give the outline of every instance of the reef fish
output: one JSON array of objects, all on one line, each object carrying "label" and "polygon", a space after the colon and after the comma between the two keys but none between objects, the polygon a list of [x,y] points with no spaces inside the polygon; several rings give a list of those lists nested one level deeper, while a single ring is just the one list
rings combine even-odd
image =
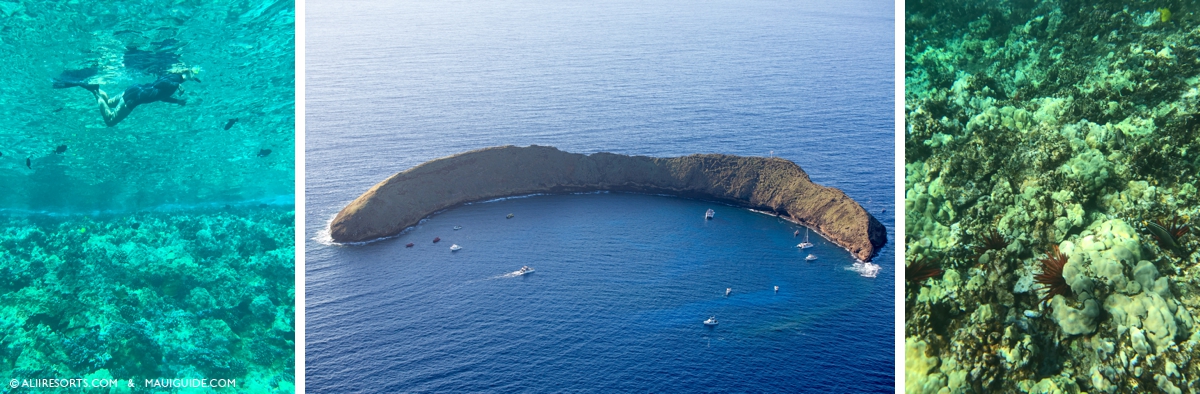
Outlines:
[{"label": "reef fish", "polygon": [[67,145],[60,145],[55,149],[54,153],[56,154],[60,154],[65,153],[67,149]]},{"label": "reef fish", "polygon": [[27,157],[27,158],[25,162],[26,166],[30,169],[32,168],[31,165],[31,158]]},{"label": "reef fish", "polygon": [[272,151],[269,149],[260,149],[260,150],[257,155],[257,157],[265,157],[271,154]]},{"label": "reef fish", "polygon": [[236,118],[230,118],[224,126],[224,130],[228,130],[240,119]]}]

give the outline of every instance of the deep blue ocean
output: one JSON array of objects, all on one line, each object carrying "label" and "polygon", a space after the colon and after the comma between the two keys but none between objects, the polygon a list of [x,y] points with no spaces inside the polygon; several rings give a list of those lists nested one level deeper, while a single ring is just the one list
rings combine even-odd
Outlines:
[{"label": "deep blue ocean", "polygon": [[[306,389],[313,392],[621,391],[786,392],[890,392],[894,390],[893,108],[894,74],[892,2],[662,2],[376,2],[306,1]],[[770,216],[715,203],[670,197],[617,193],[549,195],[472,204],[448,209],[398,237],[364,245],[333,245],[324,241],[327,222],[347,203],[387,176],[429,160],[485,146],[547,144],[575,153],[608,152],[666,157],[700,153],[776,156],[797,162],[816,183],[841,189],[860,202],[889,229],[889,244],[875,260],[885,268],[873,279],[846,269],[855,260],[846,252],[813,234],[814,250],[798,251],[794,225]],[[525,264],[537,270],[521,277],[511,274]],[[715,315],[721,324],[709,329],[701,321]],[[709,207],[718,213],[713,221],[702,219]],[[821,258],[813,263],[802,260],[810,251]]]}]

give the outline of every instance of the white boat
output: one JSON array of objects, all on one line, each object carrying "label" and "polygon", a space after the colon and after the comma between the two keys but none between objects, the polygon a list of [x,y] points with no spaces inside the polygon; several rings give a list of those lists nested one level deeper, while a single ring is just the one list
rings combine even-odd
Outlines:
[{"label": "white boat", "polygon": [[453,230],[458,231],[456,230],[461,230],[462,228],[462,226],[455,226],[454,225]]},{"label": "white boat", "polygon": [[453,244],[450,248],[451,251],[457,251],[462,249],[462,247],[456,244]]},{"label": "white boat", "polygon": [[703,322],[704,325],[709,326],[714,326],[718,325],[718,321],[715,318],[715,316],[713,316]]},{"label": "white boat", "polygon": [[729,296],[731,293],[731,288],[727,288],[726,293],[725,291],[725,296]]},{"label": "white boat", "polygon": [[515,273],[518,275],[523,275],[534,272],[534,271],[535,270],[528,266],[524,266]]},{"label": "white boat", "polygon": [[708,219],[713,219],[713,218],[715,215],[715,211],[711,209],[708,209],[705,214],[705,218]]},{"label": "white boat", "polygon": [[804,259],[807,261],[812,261],[817,260],[817,256],[813,255],[815,254],[810,254]]},{"label": "white boat", "polygon": [[774,291],[777,292],[778,292],[779,288],[779,286],[774,286]]},{"label": "white boat", "polygon": [[814,246],[813,244],[809,242],[809,235],[807,227],[806,230],[806,236],[804,242],[801,243],[796,246],[801,249],[805,249],[810,248]]}]

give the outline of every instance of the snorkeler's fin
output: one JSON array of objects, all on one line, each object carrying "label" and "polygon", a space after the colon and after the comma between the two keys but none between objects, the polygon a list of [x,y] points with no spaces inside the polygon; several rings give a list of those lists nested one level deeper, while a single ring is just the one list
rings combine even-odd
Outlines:
[{"label": "snorkeler's fin", "polygon": [[90,91],[95,92],[99,89],[99,85],[77,81],[71,81],[67,80],[55,79],[53,84],[53,88],[57,89],[61,89],[75,87],[81,87]]}]

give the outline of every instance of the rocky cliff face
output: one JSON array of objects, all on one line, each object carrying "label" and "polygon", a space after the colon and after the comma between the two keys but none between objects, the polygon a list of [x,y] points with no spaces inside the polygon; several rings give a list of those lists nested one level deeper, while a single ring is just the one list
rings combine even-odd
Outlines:
[{"label": "rocky cliff face", "polygon": [[669,158],[658,158],[600,153],[589,155],[567,153],[552,147],[533,146],[525,147],[504,146],[477,150],[427,162],[393,176],[374,186],[343,209],[331,223],[331,237],[338,242],[360,242],[396,234],[436,211],[468,202],[525,194],[606,190],[665,194],[723,202],[774,213],[811,228],[863,260],[871,259],[886,242],[886,231],[882,224],[840,190],[814,184],[799,166],[785,159],[709,154]]}]

